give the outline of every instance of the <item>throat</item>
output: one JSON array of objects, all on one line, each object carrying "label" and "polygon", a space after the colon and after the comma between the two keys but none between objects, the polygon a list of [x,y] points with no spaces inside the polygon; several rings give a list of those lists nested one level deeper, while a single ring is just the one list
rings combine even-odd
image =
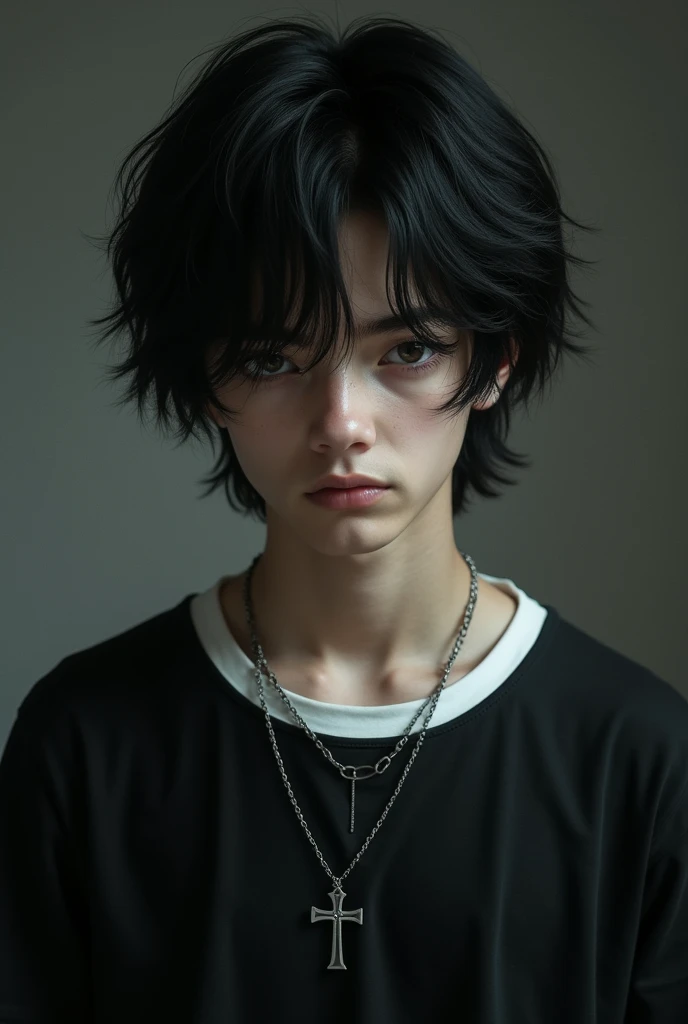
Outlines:
[{"label": "throat", "polygon": [[[268,659],[268,666],[282,688],[296,694],[329,704],[376,707],[422,700],[433,694],[440,682],[456,638],[455,634],[448,642],[448,648],[434,669],[425,663],[412,663],[376,673],[359,668],[330,667],[286,659]],[[445,682],[445,689],[459,683],[485,659],[504,635],[516,613],[518,605],[513,595],[481,579],[479,598],[463,644]],[[220,602],[224,620],[234,640],[249,660],[254,663],[251,641],[243,610],[242,577],[226,578],[220,590]]]}]

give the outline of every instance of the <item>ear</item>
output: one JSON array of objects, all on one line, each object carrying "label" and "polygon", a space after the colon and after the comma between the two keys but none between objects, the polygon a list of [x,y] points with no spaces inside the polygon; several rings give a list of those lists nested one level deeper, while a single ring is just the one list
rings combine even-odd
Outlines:
[{"label": "ear", "polygon": [[[479,411],[489,409],[498,401],[502,391],[511,373],[508,357],[505,356],[500,365],[495,383],[488,397],[484,399],[476,401],[471,408]],[[514,363],[518,361],[518,348],[514,340],[513,336],[510,336],[510,346]]]},{"label": "ear", "polygon": [[214,407],[209,404],[205,404],[205,410],[206,414],[214,421],[218,428],[222,429],[225,425],[218,411]]}]

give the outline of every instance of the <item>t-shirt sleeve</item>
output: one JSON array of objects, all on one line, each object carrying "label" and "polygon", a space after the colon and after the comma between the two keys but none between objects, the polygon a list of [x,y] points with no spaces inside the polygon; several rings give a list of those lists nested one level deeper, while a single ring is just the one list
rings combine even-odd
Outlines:
[{"label": "t-shirt sleeve", "polygon": [[87,913],[84,879],[64,803],[55,748],[47,755],[40,731],[34,731],[19,712],[12,727],[0,760],[0,1023],[84,1024],[93,1017],[89,1012]]},{"label": "t-shirt sleeve", "polygon": [[688,776],[678,799],[664,821],[660,836],[654,846],[647,866],[640,925],[636,945],[631,987],[624,1024],[686,1024],[688,1020]]}]

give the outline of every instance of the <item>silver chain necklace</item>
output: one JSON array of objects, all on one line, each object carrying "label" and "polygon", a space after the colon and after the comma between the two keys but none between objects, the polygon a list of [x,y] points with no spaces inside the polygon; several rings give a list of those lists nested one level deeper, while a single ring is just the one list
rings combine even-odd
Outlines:
[{"label": "silver chain necklace", "polygon": [[[467,553],[461,552],[471,571],[470,596],[461,628],[439,685],[418,710],[390,755],[384,755],[375,765],[347,766],[339,764],[303,720],[267,666],[262,647],[257,639],[250,595],[251,578],[261,555],[254,558],[244,580],[243,591],[246,618],[250,631],[259,696],[277,763],[291,802],[320,862],[335,885],[329,893],[333,910],[327,911],[311,906],[311,923],[325,920],[332,923],[331,959],[327,969],[346,969],[343,959],[341,923],[349,921],[363,925],[363,908],[343,911],[342,904],[346,893],[342,888],[342,883],[366,850],[391,808],[421,747],[430,721],[453,664],[461,648],[472,617],[478,590],[477,570],[472,559]],[[288,780],[278,748],[268,709],[264,699],[261,671],[263,665],[269,679],[295,718],[327,759],[336,767],[344,778],[351,781],[351,812],[350,833],[354,830],[355,783],[384,772],[406,743],[411,727],[430,702],[430,710],[424,722],[415,747],[396,787],[380,818],[357,855],[342,876],[337,878],[326,863],[306,823]],[[359,775],[362,770],[368,774]]]}]

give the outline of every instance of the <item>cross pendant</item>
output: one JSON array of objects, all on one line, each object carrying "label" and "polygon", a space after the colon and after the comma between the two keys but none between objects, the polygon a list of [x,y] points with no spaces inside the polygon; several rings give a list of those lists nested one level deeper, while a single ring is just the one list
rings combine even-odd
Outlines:
[{"label": "cross pendant", "polygon": [[325,911],[311,906],[311,923],[325,920],[333,922],[332,937],[331,958],[327,969],[347,969],[343,961],[341,922],[350,921],[362,925],[363,919],[363,908],[347,911],[342,910],[342,903],[346,894],[340,886],[336,886],[329,894],[332,902],[333,911]]}]

